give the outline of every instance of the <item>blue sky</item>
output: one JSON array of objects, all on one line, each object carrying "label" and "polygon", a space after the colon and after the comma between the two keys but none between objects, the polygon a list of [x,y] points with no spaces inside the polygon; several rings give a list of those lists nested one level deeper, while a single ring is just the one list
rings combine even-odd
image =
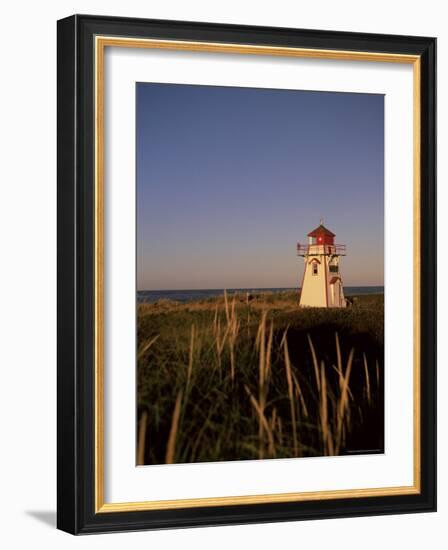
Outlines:
[{"label": "blue sky", "polygon": [[137,194],[137,289],[142,290],[228,288],[294,287],[300,284],[304,260],[295,255],[296,242],[306,243],[306,234],[317,226],[322,216],[326,226],[336,234],[336,242],[347,245],[347,256],[341,265],[344,285],[383,285],[384,253],[384,100],[383,95],[142,83],[138,83],[136,93],[137,150],[136,155]]}]

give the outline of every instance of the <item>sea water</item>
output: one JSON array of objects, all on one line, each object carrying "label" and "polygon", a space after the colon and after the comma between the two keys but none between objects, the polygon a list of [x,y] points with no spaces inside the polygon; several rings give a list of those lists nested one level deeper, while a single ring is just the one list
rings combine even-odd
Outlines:
[{"label": "sea water", "polygon": [[[186,302],[207,299],[224,295],[224,289],[187,289],[185,290],[142,290],[137,292],[137,301],[140,302],[154,303],[160,300],[170,300],[180,302]],[[344,292],[345,296],[376,294],[384,294],[384,286],[344,286]],[[242,294],[251,293],[255,294],[265,292],[277,292],[298,291],[298,288],[238,288],[236,289],[226,289],[229,296],[235,293]]]}]

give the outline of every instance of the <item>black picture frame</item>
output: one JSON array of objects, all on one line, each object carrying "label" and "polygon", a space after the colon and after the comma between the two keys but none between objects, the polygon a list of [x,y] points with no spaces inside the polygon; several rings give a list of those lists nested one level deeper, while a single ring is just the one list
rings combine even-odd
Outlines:
[{"label": "black picture frame", "polygon": [[[78,15],[58,21],[58,128],[58,312],[57,485],[57,527],[72,534],[151,529],[271,522],[436,511],[436,162],[436,38],[260,27]],[[419,56],[421,76],[420,99],[420,197],[421,237],[420,385],[421,389],[420,490],[418,494],[360,497],[337,499],[151,510],[119,511],[97,513],[95,509],[95,377],[94,373],[95,289],[95,199],[94,40],[97,35],[206,42],[396,54]]]}]

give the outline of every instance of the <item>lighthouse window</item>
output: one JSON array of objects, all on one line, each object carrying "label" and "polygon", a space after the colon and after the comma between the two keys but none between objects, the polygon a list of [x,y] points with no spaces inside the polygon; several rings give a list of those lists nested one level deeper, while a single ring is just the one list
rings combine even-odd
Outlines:
[{"label": "lighthouse window", "polygon": [[318,273],[318,266],[317,262],[313,262],[312,267],[312,273],[313,275],[317,275]]},{"label": "lighthouse window", "polygon": [[332,273],[338,273],[338,265],[330,265],[329,267],[329,271]]}]

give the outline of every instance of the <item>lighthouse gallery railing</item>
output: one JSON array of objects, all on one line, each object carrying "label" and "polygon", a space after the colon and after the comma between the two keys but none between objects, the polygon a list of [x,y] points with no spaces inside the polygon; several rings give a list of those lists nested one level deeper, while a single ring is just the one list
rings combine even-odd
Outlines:
[{"label": "lighthouse gallery railing", "polygon": [[[305,256],[311,253],[310,252],[310,248],[314,249],[311,251],[312,255],[316,253],[326,255],[339,255],[343,256],[346,255],[346,245],[338,244],[328,245],[330,244],[320,244],[316,243],[303,245],[304,244],[297,243],[297,255],[301,256]],[[316,247],[323,248],[322,253],[321,251],[317,252]]]}]

